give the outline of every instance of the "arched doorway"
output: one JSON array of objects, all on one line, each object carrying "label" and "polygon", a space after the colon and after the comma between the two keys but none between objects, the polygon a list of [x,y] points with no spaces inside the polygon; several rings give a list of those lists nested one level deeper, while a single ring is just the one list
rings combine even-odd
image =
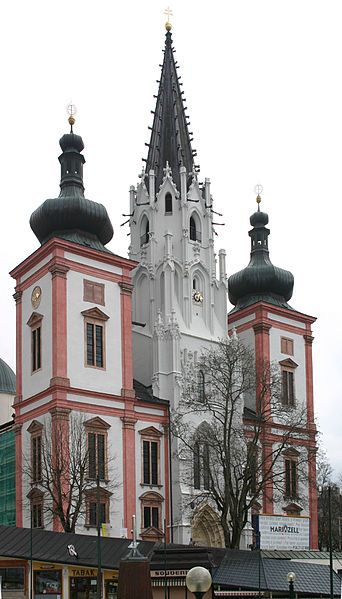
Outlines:
[{"label": "arched doorway", "polygon": [[224,547],[224,537],[222,528],[217,515],[213,509],[208,504],[202,507],[195,513],[192,524],[192,541],[195,546],[201,546]]}]

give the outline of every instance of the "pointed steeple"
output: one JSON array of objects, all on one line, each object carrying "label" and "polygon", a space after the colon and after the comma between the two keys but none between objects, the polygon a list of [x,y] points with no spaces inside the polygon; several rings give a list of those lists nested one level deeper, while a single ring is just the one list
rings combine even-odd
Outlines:
[{"label": "pointed steeple", "polygon": [[148,175],[150,170],[154,170],[156,177],[156,191],[158,191],[163,178],[163,170],[168,162],[172,172],[173,179],[178,189],[180,189],[180,167],[185,166],[188,176],[188,187],[192,180],[194,165],[194,153],[191,147],[191,135],[188,128],[188,118],[185,113],[186,108],[184,102],[180,79],[177,73],[177,62],[174,58],[174,49],[172,43],[171,25],[167,22],[166,27],[164,58],[161,73],[153,123],[145,171],[145,182],[148,187]]}]

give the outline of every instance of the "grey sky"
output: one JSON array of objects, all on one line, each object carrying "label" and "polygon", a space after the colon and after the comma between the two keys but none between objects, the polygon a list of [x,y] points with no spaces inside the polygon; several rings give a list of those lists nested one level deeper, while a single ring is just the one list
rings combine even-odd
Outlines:
[{"label": "grey sky", "polygon": [[[319,318],[314,327],[315,410],[330,461],[342,471],[342,457],[339,444],[341,411],[341,288],[340,273],[341,179],[342,100],[341,67],[342,45],[341,27],[342,7],[340,0],[264,0],[224,1],[174,0],[173,37],[182,78],[202,179],[210,176],[216,211],[224,213],[225,227],[217,227],[216,249],[227,248],[229,274],[247,265],[249,258],[249,216],[255,209],[254,184],[261,182],[264,188],[262,207],[270,215],[270,251],[273,264],[292,270],[296,280],[291,306]],[[2,92],[0,98],[2,120],[0,144],[2,226],[0,266],[1,316],[0,356],[15,367],[15,318],[12,281],[6,273],[39,246],[28,224],[30,214],[45,198],[59,195],[58,139],[67,129],[65,106],[72,99],[78,108],[75,130],[83,136],[85,147],[85,181],[87,197],[106,204],[116,232],[109,249],[126,256],[128,244],[127,227],[121,228],[122,212],[128,212],[128,188],[137,181],[149,137],[147,127],[151,123],[164,40],[164,1],[142,1],[74,0],[19,0],[2,4],[0,26]]]}]

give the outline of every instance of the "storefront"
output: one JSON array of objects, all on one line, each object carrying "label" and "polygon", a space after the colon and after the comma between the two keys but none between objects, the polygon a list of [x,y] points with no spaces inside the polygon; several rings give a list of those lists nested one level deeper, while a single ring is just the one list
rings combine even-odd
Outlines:
[{"label": "storefront", "polygon": [[[98,570],[95,568],[85,568],[69,567],[68,571],[69,579],[69,599],[96,599],[97,595],[97,580]],[[118,570],[114,571],[104,570],[102,573],[102,581],[103,585],[102,594],[105,599],[117,599],[118,575]]]},{"label": "storefront", "polygon": [[62,565],[57,565],[45,563],[39,563],[33,562],[33,581],[34,599],[61,599],[63,594],[62,589],[62,577],[63,569]]}]

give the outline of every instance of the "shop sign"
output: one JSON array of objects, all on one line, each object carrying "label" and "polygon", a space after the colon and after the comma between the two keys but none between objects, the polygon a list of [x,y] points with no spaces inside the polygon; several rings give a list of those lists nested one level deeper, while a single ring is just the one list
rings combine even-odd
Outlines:
[{"label": "shop sign", "polygon": [[74,577],[96,577],[97,575],[97,569],[85,568],[70,568],[69,571],[70,575]]},{"label": "shop sign", "polygon": [[308,550],[310,545],[309,536],[309,526],[310,522],[309,518],[302,517],[274,516],[258,515],[258,529],[260,533],[260,548],[272,550],[274,549],[283,550]]},{"label": "shop sign", "polygon": [[151,577],[161,578],[164,577],[186,577],[188,570],[182,569],[178,569],[180,570],[174,569],[176,570],[159,570],[151,571]]}]

